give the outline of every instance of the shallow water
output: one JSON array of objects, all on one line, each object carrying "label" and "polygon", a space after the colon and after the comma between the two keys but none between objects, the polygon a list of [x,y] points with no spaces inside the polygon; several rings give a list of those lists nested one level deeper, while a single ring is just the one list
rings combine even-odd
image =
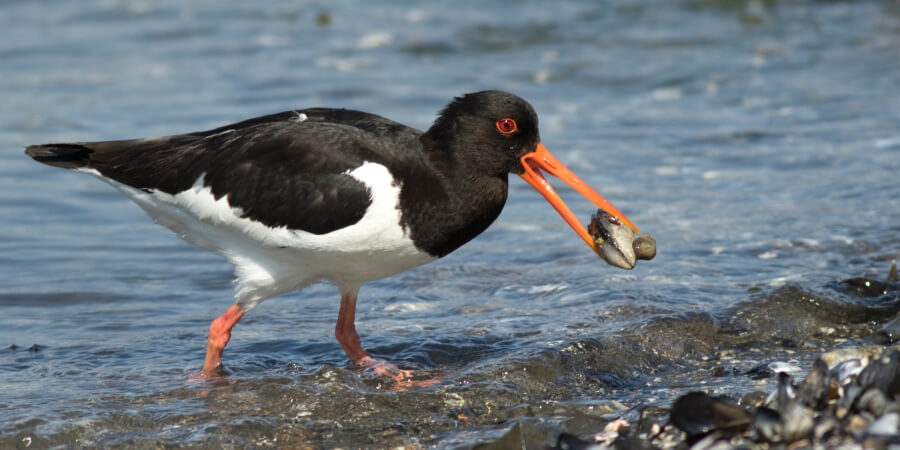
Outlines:
[{"label": "shallow water", "polygon": [[[378,2],[271,2],[266,3],[90,0],[79,2],[4,2],[0,7],[0,393],[0,447],[197,445],[230,446],[468,446],[492,441],[518,423],[529,448],[552,442],[557,432],[592,433],[633,405],[668,407],[680,393],[700,388],[733,395],[760,386],[742,373],[761,363],[783,360],[807,369],[819,350],[872,341],[872,333],[900,309],[897,291],[866,297],[840,281],[860,275],[882,280],[900,253],[900,79],[900,9],[894,2],[558,2],[551,8],[540,2]],[[602,264],[529,186],[513,177],[508,207],[490,230],[445,259],[363,287],[356,321],[365,346],[377,356],[444,378],[434,387],[396,392],[388,381],[351,366],[332,335],[340,296],[324,284],[267,301],[244,317],[225,353],[229,379],[205,384],[187,380],[200,369],[209,322],[231,305],[231,269],[224,261],[180,241],[101,181],[36,164],[21,153],[27,144],[152,136],[205,129],[244,118],[300,107],[339,106],[372,111],[424,129],[454,94],[497,87],[528,98],[540,115],[543,141],[556,155],[658,240],[659,256],[628,273]],[[564,194],[586,223],[593,209],[577,195]],[[725,367],[728,376],[711,377],[714,367]]]}]

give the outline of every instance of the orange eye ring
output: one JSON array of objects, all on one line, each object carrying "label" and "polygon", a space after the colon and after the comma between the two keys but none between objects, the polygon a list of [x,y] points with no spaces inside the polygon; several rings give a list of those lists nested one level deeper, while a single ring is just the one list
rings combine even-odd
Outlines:
[{"label": "orange eye ring", "polygon": [[508,135],[517,132],[518,128],[515,120],[511,118],[504,118],[499,120],[495,123],[497,131],[503,134]]}]

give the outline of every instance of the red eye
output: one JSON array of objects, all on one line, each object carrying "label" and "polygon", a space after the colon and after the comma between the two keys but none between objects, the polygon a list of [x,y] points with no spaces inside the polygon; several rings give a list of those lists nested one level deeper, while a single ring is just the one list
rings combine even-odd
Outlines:
[{"label": "red eye", "polygon": [[514,119],[510,118],[506,118],[496,121],[496,127],[499,132],[503,134],[511,134],[518,131],[517,125]]}]

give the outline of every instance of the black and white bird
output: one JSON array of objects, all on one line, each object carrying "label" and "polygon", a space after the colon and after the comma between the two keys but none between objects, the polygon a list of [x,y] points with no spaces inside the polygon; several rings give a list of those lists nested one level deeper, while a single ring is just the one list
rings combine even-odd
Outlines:
[{"label": "black and white bird", "polygon": [[443,257],[484,231],[499,215],[507,197],[509,173],[518,174],[542,194],[595,252],[597,248],[592,238],[542,175],[541,169],[560,179],[636,232],[637,228],[620,212],[552,156],[540,141],[537,115],[527,101],[503,91],[481,91],[454,98],[425,133],[371,113],[343,109],[315,108],[289,111],[246,120],[207,131],[153,138],[28,146],[26,154],[48,165],[84,172],[104,180],[140,206],[152,218],[192,244],[223,256],[236,267],[236,302],[211,324],[202,376],[211,377],[222,373],[221,355],[235,325],[246,312],[267,298],[299,289],[318,281],[329,281],[341,290],[341,304],[334,334],[347,355],[358,364],[399,379],[407,374],[392,365],[370,357],[362,347],[354,325],[357,294],[363,282],[383,278]]}]

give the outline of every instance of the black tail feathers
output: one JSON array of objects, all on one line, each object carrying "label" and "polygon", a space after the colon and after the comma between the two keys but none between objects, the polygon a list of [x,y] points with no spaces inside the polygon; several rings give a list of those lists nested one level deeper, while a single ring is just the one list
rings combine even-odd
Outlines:
[{"label": "black tail feathers", "polygon": [[87,166],[90,159],[90,154],[94,151],[84,146],[77,144],[46,144],[42,145],[35,145],[27,147],[25,153],[36,161],[53,166],[70,169],[74,169]]}]

